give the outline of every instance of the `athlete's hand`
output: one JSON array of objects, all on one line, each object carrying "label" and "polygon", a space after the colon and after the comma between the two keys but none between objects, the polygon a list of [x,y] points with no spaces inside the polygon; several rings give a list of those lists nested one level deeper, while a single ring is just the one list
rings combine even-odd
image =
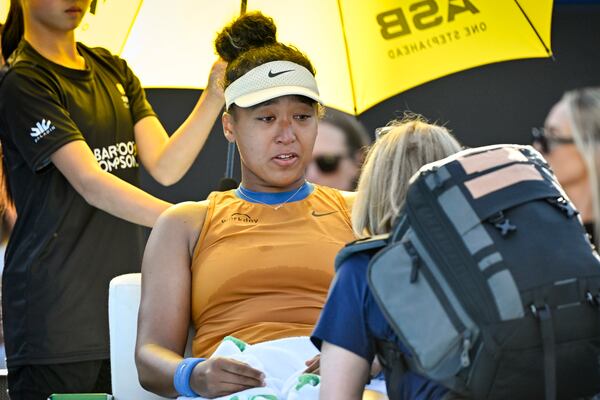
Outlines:
[{"label": "athlete's hand", "polygon": [[265,377],[262,372],[253,368],[246,364],[236,360],[220,357],[208,359],[197,365],[193,370],[190,383],[193,390],[200,395],[207,398],[213,398],[227,395],[248,389],[265,385],[264,381]]},{"label": "athlete's hand", "polygon": [[306,361],[305,362],[305,366],[306,364],[307,368],[304,372],[305,373],[310,373],[318,375],[320,374],[320,353],[319,353],[312,358]]}]

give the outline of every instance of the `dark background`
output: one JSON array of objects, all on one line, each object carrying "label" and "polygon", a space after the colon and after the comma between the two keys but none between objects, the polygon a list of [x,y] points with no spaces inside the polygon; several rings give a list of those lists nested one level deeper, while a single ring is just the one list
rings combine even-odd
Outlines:
[{"label": "dark background", "polygon": [[[408,110],[422,114],[431,121],[446,124],[464,145],[477,146],[498,143],[529,144],[531,127],[542,126],[546,115],[553,104],[559,100],[563,92],[578,87],[600,85],[600,0],[563,0],[555,2],[552,25],[552,47],[554,58],[519,60],[492,64],[465,71],[441,78],[405,92],[385,101],[358,116],[371,133],[377,127]],[[204,149],[187,175],[176,185],[166,188],[156,183],[146,173],[142,172],[142,186],[151,193],[171,202],[203,199],[216,187],[225,170],[226,142],[222,134],[221,123],[217,121]],[[169,132],[173,132],[191,111],[200,94],[199,90],[161,89],[148,89],[147,95],[159,117]],[[239,180],[239,160],[236,160],[235,173]]]}]

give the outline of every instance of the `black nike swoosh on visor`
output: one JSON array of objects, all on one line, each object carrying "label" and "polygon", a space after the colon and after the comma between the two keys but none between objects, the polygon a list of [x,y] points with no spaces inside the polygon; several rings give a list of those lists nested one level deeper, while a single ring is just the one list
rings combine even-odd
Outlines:
[{"label": "black nike swoosh on visor", "polygon": [[286,70],[277,72],[273,72],[271,69],[270,72],[269,70],[268,77],[272,78],[285,73],[290,72],[295,70],[291,69],[290,70]]}]

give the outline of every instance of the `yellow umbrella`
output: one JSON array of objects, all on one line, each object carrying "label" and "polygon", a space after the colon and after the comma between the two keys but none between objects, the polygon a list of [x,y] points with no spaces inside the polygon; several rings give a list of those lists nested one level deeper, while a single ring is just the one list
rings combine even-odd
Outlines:
[{"label": "yellow umbrella", "polygon": [[[550,43],[552,0],[278,0],[248,0],[248,11],[259,10],[273,17],[278,27],[280,41],[293,44],[306,53],[315,65],[320,90],[326,105],[357,115],[387,98],[418,85],[455,72],[485,64],[507,60],[551,56]],[[203,88],[213,56],[212,40],[219,29],[239,14],[240,0],[93,0],[93,13],[88,13],[78,31],[78,39],[87,44],[103,46],[125,58],[146,87]]]}]

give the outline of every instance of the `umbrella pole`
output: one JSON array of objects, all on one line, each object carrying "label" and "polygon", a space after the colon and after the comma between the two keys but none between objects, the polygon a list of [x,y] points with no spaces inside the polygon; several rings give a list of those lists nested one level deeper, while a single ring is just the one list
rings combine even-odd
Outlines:
[{"label": "umbrella pole", "polygon": [[235,142],[228,142],[227,158],[225,176],[221,178],[217,186],[217,191],[225,191],[237,188],[239,183],[233,178],[233,174],[235,157],[236,146]]},{"label": "umbrella pole", "polygon": [[[237,182],[233,179],[233,175],[235,156],[236,146],[235,142],[228,142],[226,168],[225,172],[225,176],[219,181],[217,191],[224,191],[236,188],[238,186]],[[240,16],[246,13],[247,5],[247,0],[241,0]]]},{"label": "umbrella pole", "polygon": [[236,145],[235,142],[228,142],[227,156],[226,167],[225,178],[233,178],[233,174],[235,158]]}]

